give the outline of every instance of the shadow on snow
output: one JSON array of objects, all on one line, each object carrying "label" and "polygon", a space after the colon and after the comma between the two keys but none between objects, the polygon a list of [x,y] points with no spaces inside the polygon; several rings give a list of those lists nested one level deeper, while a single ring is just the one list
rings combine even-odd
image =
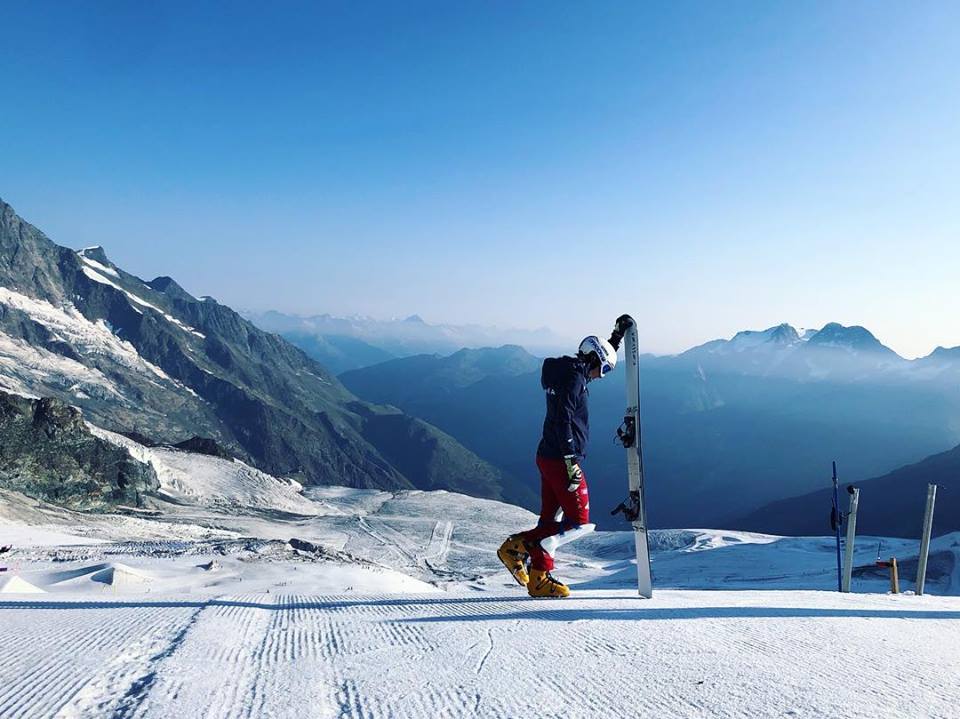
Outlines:
[{"label": "shadow on snow", "polygon": [[[640,604],[635,608],[587,608],[574,604],[576,600],[537,600],[522,597],[467,597],[366,599],[352,598],[334,598],[312,601],[282,599],[276,603],[243,600],[215,599],[204,601],[180,601],[170,600],[148,601],[118,600],[65,601],[47,600],[0,601],[0,610],[82,610],[162,608],[202,608],[231,607],[273,611],[310,610],[337,612],[354,608],[407,608],[429,613],[432,607],[460,607],[461,611],[437,616],[383,618],[388,621],[420,623],[527,620],[540,620],[567,622],[591,620],[638,621],[663,620],[683,620],[707,618],[747,619],[758,618],[859,618],[884,619],[960,619],[960,611],[895,609],[778,607],[748,606],[649,607]],[[584,597],[590,601],[605,600],[625,600],[621,597]],[[542,609],[522,610],[520,606],[536,604]],[[491,611],[484,611],[481,607],[490,607]],[[478,610],[471,613],[462,611],[472,609]]]}]

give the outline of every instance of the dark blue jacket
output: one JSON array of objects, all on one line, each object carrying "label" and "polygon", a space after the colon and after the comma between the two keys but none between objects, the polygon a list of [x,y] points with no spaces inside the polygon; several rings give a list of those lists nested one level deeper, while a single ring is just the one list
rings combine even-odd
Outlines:
[{"label": "dark blue jacket", "polygon": [[589,367],[584,361],[576,357],[565,356],[545,359],[542,368],[541,383],[546,395],[546,415],[543,427],[543,435],[537,451],[538,456],[558,459],[568,455],[574,455],[578,461],[585,457],[589,434],[588,397]]}]

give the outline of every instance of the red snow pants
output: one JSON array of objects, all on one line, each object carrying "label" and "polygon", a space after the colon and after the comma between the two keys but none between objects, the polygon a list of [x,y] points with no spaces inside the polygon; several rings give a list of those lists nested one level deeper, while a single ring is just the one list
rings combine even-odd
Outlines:
[{"label": "red snow pants", "polygon": [[[571,527],[589,523],[589,500],[587,483],[585,475],[576,492],[567,491],[568,477],[564,460],[537,456],[536,462],[541,475],[541,511],[537,527],[519,535],[530,554],[531,568],[550,572],[554,567],[553,557],[542,549],[540,541]],[[563,514],[562,519],[558,519],[560,509]]]}]

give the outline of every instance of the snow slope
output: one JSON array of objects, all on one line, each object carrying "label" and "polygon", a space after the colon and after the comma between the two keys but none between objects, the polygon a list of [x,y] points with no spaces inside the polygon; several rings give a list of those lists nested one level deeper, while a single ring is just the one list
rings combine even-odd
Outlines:
[{"label": "snow slope", "polygon": [[302,486],[294,480],[276,478],[235,459],[231,460],[168,448],[148,448],[126,437],[87,424],[93,434],[114,444],[127,448],[134,458],[153,465],[161,484],[161,496],[171,501],[204,507],[220,507],[228,511],[232,508],[243,510],[257,509],[307,515],[317,515],[337,511],[302,497]]},{"label": "snow slope", "polygon": [[[402,492],[300,487],[237,463],[172,450],[131,447],[157,468],[163,487],[149,512],[87,516],[0,491],[0,544],[14,543],[0,574],[0,717],[667,717],[956,717],[960,692],[960,596],[888,595],[886,577],[873,566],[880,539],[860,537],[853,595],[835,593],[834,552],[831,538],[791,538],[703,529],[651,533],[656,592],[652,601],[637,598],[630,533],[597,533],[563,549],[556,573],[573,586],[574,596],[564,601],[531,601],[500,567],[493,550],[509,532],[534,525],[535,516],[516,507],[445,492]],[[960,594],[960,534],[935,540],[928,589],[936,595]],[[882,556],[897,555],[904,563],[904,588],[912,589],[911,561],[917,542],[883,539]]]}]

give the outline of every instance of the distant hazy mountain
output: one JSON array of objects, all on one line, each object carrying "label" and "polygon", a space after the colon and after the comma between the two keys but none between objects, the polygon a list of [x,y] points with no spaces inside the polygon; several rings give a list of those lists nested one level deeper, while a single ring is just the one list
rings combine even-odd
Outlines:
[{"label": "distant hazy mountain", "polygon": [[[880,477],[856,483],[861,490],[858,507],[857,532],[866,535],[920,538],[925,508],[928,484],[939,484],[934,517],[934,534],[939,535],[960,530],[960,446],[901,468]],[[742,526],[761,531],[774,528],[781,534],[800,535],[821,535],[829,531],[829,515],[832,504],[832,487],[828,473],[824,472],[819,479],[822,489],[808,494],[771,503],[733,523],[732,527]],[[846,512],[849,501],[847,491],[841,491],[841,506]]]},{"label": "distant hazy mountain", "polygon": [[282,338],[259,329],[227,307],[210,298],[195,299],[167,276],[146,282],[111,263],[100,247],[75,252],[55,244],[0,200],[0,389],[32,397],[52,397],[81,408],[91,422],[109,429],[172,443],[196,436],[206,437],[275,475],[296,475],[306,483],[385,488],[455,488],[485,497],[514,497],[503,493],[501,472],[469,452],[448,435],[397,410],[368,404],[355,397],[329,371]]},{"label": "distant hazy mountain", "polygon": [[429,406],[453,392],[466,388],[489,377],[509,377],[538,371],[541,361],[518,346],[507,345],[497,348],[463,349],[449,356],[431,355],[419,355],[393,360],[377,365],[344,373],[340,378],[352,391],[366,398],[380,397],[379,402],[401,406]]},{"label": "distant hazy mountain", "polygon": [[[335,345],[338,354],[346,337],[358,342],[352,350],[345,352],[327,366],[343,366],[344,370],[364,367],[391,357],[404,357],[421,354],[449,354],[463,348],[479,348],[509,344],[518,345],[535,354],[549,354],[569,347],[570,341],[560,337],[548,329],[525,330],[469,325],[429,324],[416,315],[402,319],[380,320],[363,317],[335,317],[327,314],[303,317],[270,311],[262,313],[249,312],[244,315],[261,328],[281,335],[293,342],[320,361],[328,361],[332,355],[327,343]],[[389,356],[378,358],[372,350],[377,350]]]},{"label": "distant hazy mountain", "polygon": [[[922,360],[908,361],[894,354],[863,328],[829,324],[818,331],[798,331],[788,324],[709,343],[672,357],[641,356],[642,411],[650,519],[655,526],[722,526],[769,502],[801,494],[818,487],[831,460],[840,459],[851,480],[862,480],[960,443],[960,353],[943,349]],[[502,358],[477,377],[448,358],[424,356],[393,361],[342,375],[345,385],[365,399],[395,405],[431,422],[535,491],[539,482],[532,462],[544,415],[538,361],[527,355],[528,373],[518,373],[525,364],[494,349],[489,356]],[[585,468],[591,480],[593,509],[602,526],[615,527],[605,513],[621,499],[626,487],[623,451],[612,439],[624,406],[622,373],[616,372],[608,378],[591,383],[591,445]]]},{"label": "distant hazy mountain", "polygon": [[353,337],[341,335],[322,335],[295,330],[278,333],[332,372],[338,375],[346,371],[381,363],[395,358],[394,354]]},{"label": "distant hazy mountain", "polygon": [[708,371],[788,377],[799,381],[833,379],[850,379],[863,376],[866,371],[878,377],[882,374],[896,375],[901,371],[907,369],[909,362],[881,343],[867,329],[857,326],[845,327],[836,323],[829,323],[819,330],[798,330],[787,323],[761,331],[742,331],[729,340],[716,340],[691,349],[675,357],[678,364],[698,367]]}]

